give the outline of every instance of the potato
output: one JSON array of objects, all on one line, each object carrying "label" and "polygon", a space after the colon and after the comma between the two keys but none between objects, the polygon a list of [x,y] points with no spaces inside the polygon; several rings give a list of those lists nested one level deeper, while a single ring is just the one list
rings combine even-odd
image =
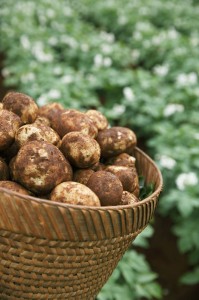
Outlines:
[{"label": "potato", "polygon": [[50,126],[60,135],[60,118],[61,114],[65,111],[64,107],[60,104],[55,102],[44,105],[45,106],[39,107],[38,116],[47,118],[50,122]]},{"label": "potato", "polygon": [[57,185],[62,182],[72,180],[72,169],[69,163],[58,148],[50,143],[38,141],[31,141],[33,142],[28,142],[21,147],[15,159],[12,167],[13,179],[17,182],[21,184],[29,190],[38,195],[47,194]]},{"label": "potato", "polygon": [[32,123],[34,122],[37,116],[38,112],[38,107],[34,100],[29,96],[25,94],[16,92],[10,92],[5,95],[5,96],[2,101],[4,110],[5,109],[11,111],[16,114],[20,117],[23,123],[23,124]]},{"label": "potato", "polygon": [[59,135],[50,127],[45,125],[33,123],[34,124],[29,124],[21,126],[16,133],[15,138],[15,140],[18,146],[20,147],[29,141],[45,141],[50,143],[58,147],[60,146],[61,141]]},{"label": "potato", "polygon": [[87,135],[80,132],[70,132],[63,137],[61,145],[61,148],[60,148],[64,155],[69,161],[72,165],[77,167],[80,168],[88,168],[98,162],[99,162],[100,158],[100,148],[96,140]]},{"label": "potato", "polygon": [[104,115],[100,112],[96,110],[88,110],[86,113],[93,122],[95,126],[96,126],[98,130],[102,130],[107,128],[108,126],[108,121]]},{"label": "potato", "polygon": [[4,109],[3,108],[3,104],[4,103],[0,102],[0,110]]},{"label": "potato", "polygon": [[130,154],[124,153],[122,153],[118,155],[110,158],[106,160],[106,164],[109,165],[114,165],[123,166],[131,168],[135,168],[135,164],[136,160],[135,157],[128,155]]},{"label": "potato", "polygon": [[35,120],[34,124],[43,125],[49,126],[49,128],[51,124],[49,119],[45,117],[41,116],[37,116],[36,120]]},{"label": "potato", "polygon": [[9,168],[5,161],[1,156],[0,158],[0,181],[3,180],[8,180],[9,178]]},{"label": "potato", "polygon": [[117,166],[111,165],[113,166],[108,166],[106,169],[107,172],[110,172],[115,175],[119,178],[123,186],[123,190],[126,191],[128,191],[132,193],[139,187],[138,178],[137,173],[132,169],[127,167],[121,166]]},{"label": "potato", "polygon": [[113,127],[101,131],[100,130],[96,139],[100,146],[101,150],[101,155],[104,159],[105,158],[111,157],[122,153],[132,151],[135,146],[137,141],[135,133],[131,130],[127,128],[123,127]]},{"label": "potato", "polygon": [[118,177],[113,174],[109,172],[103,171],[98,171],[93,174],[90,177],[87,183],[87,186],[97,195],[100,200],[102,206],[108,206],[117,205],[120,203],[122,196],[123,189],[122,184],[118,178]]},{"label": "potato", "polygon": [[94,206],[100,206],[100,202],[96,194],[92,192],[89,188],[84,185],[80,183],[70,181],[68,182],[64,182],[56,186],[51,193],[50,198],[50,200],[64,203],[69,204],[79,205]]},{"label": "potato", "polygon": [[15,182],[11,181],[0,181],[0,187],[8,189],[12,191],[17,192],[24,195],[32,195],[32,193],[19,184]]},{"label": "potato", "polygon": [[139,199],[133,194],[127,191],[123,191],[121,202],[120,201],[119,205],[132,205],[140,201],[139,200]]},{"label": "potato", "polygon": [[73,181],[81,183],[85,185],[86,185],[90,177],[94,172],[92,169],[79,169],[75,171],[73,177]]},{"label": "potato", "polygon": [[60,132],[60,136],[62,137],[66,134],[70,132],[77,131],[82,132],[80,133],[86,134],[94,138],[96,137],[98,131],[96,127],[92,121],[86,114],[76,110],[70,109],[72,110],[67,110],[63,113],[62,113],[60,117],[61,119],[61,123],[60,128],[61,128]]},{"label": "potato", "polygon": [[101,171],[106,169],[106,165],[100,162],[95,163],[93,166],[89,167],[94,171]]},{"label": "potato", "polygon": [[11,146],[14,141],[16,131],[17,131],[21,124],[21,120],[20,120],[19,116],[18,116],[10,111],[3,109],[4,110],[0,110],[0,151],[2,151],[6,150]]}]

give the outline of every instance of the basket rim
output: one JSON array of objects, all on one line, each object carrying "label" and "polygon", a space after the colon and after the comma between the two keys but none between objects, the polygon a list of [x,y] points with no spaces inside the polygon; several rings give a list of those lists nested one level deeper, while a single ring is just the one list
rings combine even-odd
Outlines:
[{"label": "basket rim", "polygon": [[155,198],[159,195],[163,188],[163,178],[161,173],[158,167],[154,161],[143,151],[139,148],[135,147],[136,152],[140,153],[141,154],[153,165],[157,172],[159,180],[159,184],[155,191],[152,194],[136,203],[127,205],[104,206],[96,206],[78,205],[63,203],[62,203],[41,198],[27,195],[24,195],[14,191],[12,191],[8,189],[0,187],[0,193],[1,191],[12,196],[16,196],[20,198],[21,200],[26,201],[31,201],[42,204],[47,204],[51,206],[56,206],[66,208],[70,208],[80,210],[92,210],[96,211],[102,210],[100,211],[113,210],[124,209],[124,208],[128,209],[129,208],[141,206],[146,203],[150,201],[151,199]]}]

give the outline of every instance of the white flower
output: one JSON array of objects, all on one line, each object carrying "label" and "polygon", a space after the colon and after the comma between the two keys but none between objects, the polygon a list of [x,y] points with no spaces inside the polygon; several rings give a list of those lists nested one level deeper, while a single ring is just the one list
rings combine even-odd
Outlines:
[{"label": "white flower", "polygon": [[176,39],[179,35],[179,34],[176,30],[175,28],[172,28],[167,32],[169,39]]},{"label": "white flower", "polygon": [[178,76],[176,80],[177,85],[180,86],[188,86],[196,84],[198,80],[197,75],[195,72],[192,72],[188,74],[183,73],[178,75]]},{"label": "white flower", "polygon": [[169,69],[168,65],[156,65],[158,66],[154,67],[154,73],[159,76],[162,77],[166,76],[168,73]]},{"label": "white flower", "polygon": [[110,54],[112,51],[112,46],[109,44],[102,44],[101,47],[102,52],[105,54]]},{"label": "white flower", "polygon": [[194,134],[194,138],[197,140],[199,140],[199,132]]},{"label": "white flower", "polygon": [[48,43],[53,46],[54,46],[58,44],[58,40],[57,37],[53,36],[48,39]]},{"label": "white flower", "polygon": [[35,74],[33,73],[29,73],[22,75],[20,79],[21,79],[21,82],[25,83],[33,81],[35,78]]},{"label": "white flower", "polygon": [[53,57],[51,53],[46,53],[43,48],[44,47],[43,43],[39,41],[40,42],[36,42],[32,49],[32,52],[36,59],[41,62],[49,62],[53,61]]},{"label": "white flower", "polygon": [[51,89],[48,93],[48,97],[52,99],[57,99],[61,97],[61,95],[60,91],[55,89]]},{"label": "white flower", "polygon": [[140,57],[140,53],[138,49],[134,49],[131,53],[132,58],[136,60]]},{"label": "white flower", "polygon": [[106,68],[107,67],[111,66],[112,62],[112,59],[109,57],[105,57],[103,60],[103,64]]},{"label": "white flower", "polygon": [[133,38],[138,41],[141,40],[142,40],[142,36],[141,32],[137,31],[135,31],[133,35]]},{"label": "white flower", "polygon": [[65,35],[62,35],[61,38],[61,42],[66,44],[70,46],[70,47],[74,49],[78,47],[78,43],[73,37]]},{"label": "white flower", "polygon": [[48,98],[46,94],[44,94],[40,96],[37,100],[37,104],[40,106],[42,106],[48,103]]},{"label": "white flower", "polygon": [[6,68],[3,68],[1,72],[2,76],[5,78],[9,76],[10,74],[10,70]]},{"label": "white flower", "polygon": [[49,9],[46,10],[46,13],[47,17],[52,18],[55,16],[55,11],[54,10],[49,8]]},{"label": "white flower", "polygon": [[115,104],[113,107],[113,109],[112,109],[115,114],[120,115],[124,113],[126,108],[125,107],[124,105]]},{"label": "white flower", "polygon": [[30,41],[26,35],[22,35],[20,38],[20,42],[23,48],[28,50],[29,48],[30,50],[31,45]]},{"label": "white flower", "polygon": [[101,33],[100,31],[100,35],[102,39],[109,43],[113,43],[115,41],[115,37],[114,34],[102,31]]},{"label": "white flower", "polygon": [[159,163],[161,166],[170,170],[174,168],[176,164],[176,161],[172,158],[166,155],[161,155],[159,158]]},{"label": "white flower", "polygon": [[123,90],[123,94],[126,100],[128,100],[130,102],[134,101],[135,97],[135,95],[133,91],[130,87],[125,87]]},{"label": "white flower", "polygon": [[55,75],[59,75],[62,74],[62,68],[59,66],[57,66],[53,68],[53,72]]},{"label": "white flower", "polygon": [[183,190],[187,187],[185,186],[193,186],[197,184],[198,184],[198,178],[196,174],[197,173],[191,172],[187,173],[182,173],[179,175],[178,176],[176,180],[176,184],[179,190]]},{"label": "white flower", "polygon": [[118,24],[121,25],[125,25],[126,24],[128,20],[126,16],[124,15],[120,15],[122,16],[119,16],[118,20]]},{"label": "white flower", "polygon": [[166,117],[168,117],[174,114],[179,112],[183,112],[184,110],[184,106],[180,104],[176,104],[172,103],[174,104],[168,104],[165,108],[163,112],[163,115]]},{"label": "white flower", "polygon": [[65,75],[61,78],[61,82],[65,84],[68,84],[72,82],[73,80],[73,76],[72,76],[68,74],[66,75]]},{"label": "white flower", "polygon": [[81,45],[81,50],[84,52],[88,52],[89,50],[89,45],[84,43],[82,44]]},{"label": "white flower", "polygon": [[103,56],[100,54],[96,54],[94,58],[94,65],[97,67],[101,67],[103,64]]}]

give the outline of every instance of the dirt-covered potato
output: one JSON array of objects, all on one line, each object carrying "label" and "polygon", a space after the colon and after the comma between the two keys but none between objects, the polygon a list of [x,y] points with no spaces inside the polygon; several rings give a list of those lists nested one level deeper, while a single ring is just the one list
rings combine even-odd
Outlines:
[{"label": "dirt-covered potato", "polygon": [[59,149],[55,146],[51,144],[46,142],[37,141],[33,141],[25,144],[21,147],[15,159],[12,167],[13,179],[17,182],[21,184],[29,190],[38,195],[47,194],[57,185],[62,182],[72,180],[72,169],[69,163]]},{"label": "dirt-covered potato", "polygon": [[7,150],[7,148],[9,148],[14,141],[16,131],[18,130],[21,124],[21,121],[18,115],[15,114],[10,111],[3,109],[4,110],[0,110],[0,151]]},{"label": "dirt-covered potato", "polygon": [[98,171],[93,174],[90,177],[87,183],[87,186],[97,195],[100,200],[102,206],[108,206],[117,205],[120,203],[122,196],[123,189],[122,184],[118,178],[118,177],[113,174],[109,172],[103,171]]},{"label": "dirt-covered potato", "polygon": [[135,168],[135,164],[136,160],[135,157],[132,156],[126,153],[122,153],[118,155],[110,158],[106,160],[106,164],[109,165],[114,165],[123,166],[131,168]]},{"label": "dirt-covered potato", "polygon": [[41,116],[37,116],[36,120],[35,120],[34,124],[45,125],[50,127],[51,125],[50,124],[50,120],[48,118]]},{"label": "dirt-covered potato", "polygon": [[100,206],[100,202],[99,199],[96,194],[91,191],[88,187],[80,183],[70,181],[68,182],[64,182],[56,186],[51,193],[50,198],[50,200],[64,203],[69,204],[77,205],[96,206]]},{"label": "dirt-covered potato", "polygon": [[73,177],[73,181],[78,182],[82,184],[86,185],[90,177],[94,172],[92,169],[77,169],[74,173]]},{"label": "dirt-covered potato", "polygon": [[137,141],[135,133],[131,130],[127,128],[123,127],[113,127],[101,131],[100,130],[96,139],[100,146],[101,150],[101,154],[103,158],[106,158],[110,157],[126,152],[128,153],[129,151],[131,152],[135,146]]},{"label": "dirt-covered potato", "polygon": [[28,195],[33,195],[32,193],[19,184],[15,182],[11,181],[0,181],[0,189],[1,187],[4,188],[11,190],[15,192],[17,192],[21,194]]},{"label": "dirt-covered potato", "polygon": [[5,96],[2,101],[3,105],[3,108],[13,112],[14,113],[18,115],[21,119],[23,123],[23,124],[32,123],[34,122],[37,116],[38,112],[38,107],[34,100],[29,96],[25,94],[16,92],[10,92],[5,95]]},{"label": "dirt-covered potato", "polygon": [[0,159],[0,181],[3,180],[8,180],[9,178],[9,168],[7,164],[3,158],[1,156]]},{"label": "dirt-covered potato", "polygon": [[106,117],[100,112],[96,110],[88,110],[86,113],[93,122],[99,131],[107,128],[108,126],[108,121]]},{"label": "dirt-covered potato", "polygon": [[120,201],[119,205],[132,205],[140,201],[139,200],[139,199],[133,194],[127,191],[123,191],[121,202]]},{"label": "dirt-covered potato", "polygon": [[50,143],[58,147],[60,146],[61,141],[59,135],[50,127],[45,125],[33,123],[34,124],[29,124],[21,126],[16,133],[15,138],[15,140],[18,146],[20,147],[29,141],[45,141]]},{"label": "dirt-covered potato", "polygon": [[96,127],[93,122],[86,114],[76,110],[70,109],[72,110],[67,110],[63,113],[61,115],[61,124],[60,128],[61,128],[60,132],[60,136],[62,137],[66,134],[70,132],[77,131],[90,136],[93,138],[95,138],[98,132],[97,128]]},{"label": "dirt-covered potato", "polygon": [[89,135],[74,131],[67,134],[63,137],[61,145],[61,150],[66,158],[68,159],[71,164],[79,168],[88,168],[100,161],[100,148],[98,144],[95,139],[91,138]]},{"label": "dirt-covered potato", "polygon": [[60,118],[61,114],[65,111],[64,107],[59,103],[54,102],[45,105],[41,107],[39,107],[38,116],[44,117],[48,119],[50,121],[50,125],[60,136]]},{"label": "dirt-covered potato", "polygon": [[138,178],[136,173],[132,169],[128,167],[111,165],[112,166],[108,166],[106,169],[107,172],[110,172],[118,177],[121,182],[123,186],[123,190],[126,191],[133,193],[136,188],[137,188],[138,184]]}]

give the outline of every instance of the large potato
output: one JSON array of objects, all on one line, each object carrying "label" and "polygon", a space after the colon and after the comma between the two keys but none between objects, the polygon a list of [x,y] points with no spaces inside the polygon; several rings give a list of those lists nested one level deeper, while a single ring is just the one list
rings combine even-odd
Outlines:
[{"label": "large potato", "polygon": [[60,132],[60,136],[62,137],[66,134],[70,132],[77,131],[82,132],[80,133],[86,134],[94,138],[96,137],[98,131],[96,127],[93,122],[86,114],[76,110],[70,109],[72,110],[67,110],[63,113],[61,115],[61,124],[60,128],[61,128]]},{"label": "large potato", "polygon": [[123,166],[119,166],[111,165],[113,166],[108,166],[106,169],[107,172],[110,172],[115,175],[119,178],[123,186],[123,190],[126,191],[128,191],[132,193],[138,189],[139,188],[138,177],[136,172],[134,172],[134,169],[127,167]]},{"label": "large potato", "polygon": [[12,144],[14,142],[15,136],[16,131],[18,130],[21,124],[21,120],[20,120],[19,116],[18,116],[10,111],[3,109],[4,110],[0,110],[0,151],[3,151],[8,149]]},{"label": "large potato", "polygon": [[59,135],[50,127],[45,125],[34,123],[32,124],[27,124],[20,127],[16,133],[15,138],[15,140],[18,146],[20,147],[29,141],[45,141],[51,143],[56,146],[59,147],[61,142],[60,139]]},{"label": "large potato", "polygon": [[123,189],[122,184],[118,178],[118,177],[113,174],[109,172],[103,171],[98,171],[93,174],[90,177],[87,183],[87,186],[97,195],[100,200],[102,206],[117,205],[120,203],[122,196]]},{"label": "large potato", "polygon": [[61,145],[61,150],[66,158],[70,161],[71,164],[79,168],[88,168],[95,164],[99,162],[100,158],[100,149],[99,145],[96,141],[96,140],[87,135],[80,132],[70,132],[63,137]]},{"label": "large potato", "polygon": [[39,107],[38,116],[47,118],[50,122],[50,126],[60,135],[60,120],[61,115],[65,110],[63,106],[59,103],[54,102],[47,104],[41,107]]},{"label": "large potato", "polygon": [[46,142],[33,141],[25,144],[21,147],[17,155],[14,159],[12,167],[12,171],[13,179],[34,193],[40,195],[44,194],[48,194],[55,186],[62,182],[72,180],[72,169],[70,165],[61,152],[57,147],[51,144]]},{"label": "large potato", "polygon": [[3,102],[3,108],[7,110],[11,111],[18,115],[21,119],[23,123],[23,124],[32,123],[34,122],[37,116],[38,112],[38,107],[34,100],[29,96],[25,94],[16,92],[10,92],[6,94],[6,95],[3,99],[2,104]]},{"label": "large potato", "polygon": [[96,110],[88,110],[86,113],[93,122],[97,128],[98,130],[102,130],[107,128],[108,126],[108,121],[104,115],[100,112]]},{"label": "large potato", "polygon": [[101,155],[103,158],[107,158],[113,156],[126,152],[131,152],[135,146],[137,142],[136,136],[134,132],[131,130],[127,128],[123,127],[113,127],[101,131],[100,130],[96,139],[100,146],[101,150]]},{"label": "large potato", "polygon": [[89,188],[84,185],[80,183],[70,181],[68,182],[64,182],[55,187],[51,193],[50,198],[53,201],[62,202],[62,203],[78,205],[95,206],[100,206],[100,202],[96,194],[92,192]]}]

